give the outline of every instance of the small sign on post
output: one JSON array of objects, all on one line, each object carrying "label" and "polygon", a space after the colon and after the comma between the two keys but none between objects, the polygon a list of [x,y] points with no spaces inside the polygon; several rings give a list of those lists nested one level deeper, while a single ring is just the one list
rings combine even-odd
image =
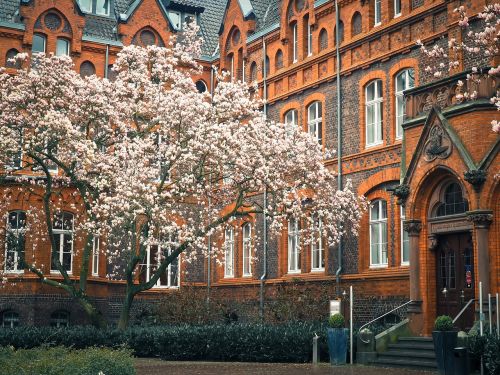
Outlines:
[{"label": "small sign on post", "polygon": [[341,300],[339,299],[337,300],[330,300],[330,316],[341,312]]}]

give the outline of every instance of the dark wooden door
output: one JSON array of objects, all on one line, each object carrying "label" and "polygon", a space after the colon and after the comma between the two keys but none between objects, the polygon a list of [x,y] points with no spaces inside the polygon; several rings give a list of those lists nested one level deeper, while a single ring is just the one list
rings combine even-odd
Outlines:
[{"label": "dark wooden door", "polygon": [[[472,238],[470,233],[455,233],[457,234],[444,235],[439,237],[439,245],[437,251],[437,315],[448,315],[455,318],[469,300],[474,298],[474,264]],[[456,324],[460,329],[467,329],[471,328],[474,320],[474,304],[470,305]]]}]

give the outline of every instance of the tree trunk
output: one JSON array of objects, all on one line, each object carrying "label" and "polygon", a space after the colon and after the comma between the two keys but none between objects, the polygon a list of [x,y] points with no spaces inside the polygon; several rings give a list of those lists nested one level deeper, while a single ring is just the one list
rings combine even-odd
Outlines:
[{"label": "tree trunk", "polygon": [[78,298],[80,305],[82,306],[90,320],[91,324],[97,328],[105,328],[107,327],[107,323],[101,312],[97,310],[95,306],[89,301],[85,298]]},{"label": "tree trunk", "polygon": [[127,289],[125,298],[122,307],[122,309],[119,322],[118,323],[118,329],[120,330],[124,330],[128,328],[130,317],[130,312],[131,308],[135,295],[135,293]]}]

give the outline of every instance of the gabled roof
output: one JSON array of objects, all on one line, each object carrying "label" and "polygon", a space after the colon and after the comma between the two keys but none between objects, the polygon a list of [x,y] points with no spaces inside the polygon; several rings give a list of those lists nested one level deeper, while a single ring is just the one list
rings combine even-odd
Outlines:
[{"label": "gabled roof", "polygon": [[20,0],[1,0],[0,3],[0,21],[15,23],[19,23],[18,19],[15,16],[19,9],[20,4]]}]

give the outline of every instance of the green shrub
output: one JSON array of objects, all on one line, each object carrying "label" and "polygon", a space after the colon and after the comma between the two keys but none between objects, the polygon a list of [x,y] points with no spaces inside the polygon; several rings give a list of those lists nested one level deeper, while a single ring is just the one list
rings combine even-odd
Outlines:
[{"label": "green shrub", "polygon": [[338,313],[334,314],[335,315],[330,316],[328,323],[330,328],[345,328],[345,320],[342,314]]},{"label": "green shrub", "polygon": [[484,336],[474,335],[469,336],[468,343],[468,350],[471,358],[477,365],[477,369],[481,356],[483,356],[484,364],[488,374],[493,375],[500,375],[500,340],[494,331],[493,334],[485,334]]},{"label": "green shrub", "polygon": [[77,350],[60,347],[49,348],[45,347],[33,349],[21,349],[15,350],[11,347],[0,348],[0,366],[3,375],[17,375],[21,374],[30,375],[64,375],[68,374],[77,375],[97,375],[101,372],[107,375],[134,375],[135,373],[131,351],[123,349],[117,350],[113,350],[105,348],[91,348],[83,350]]},{"label": "green shrub", "polygon": [[453,323],[452,318],[446,315],[442,315],[442,316],[437,317],[435,321],[435,330],[438,331],[449,331],[453,330]]}]

